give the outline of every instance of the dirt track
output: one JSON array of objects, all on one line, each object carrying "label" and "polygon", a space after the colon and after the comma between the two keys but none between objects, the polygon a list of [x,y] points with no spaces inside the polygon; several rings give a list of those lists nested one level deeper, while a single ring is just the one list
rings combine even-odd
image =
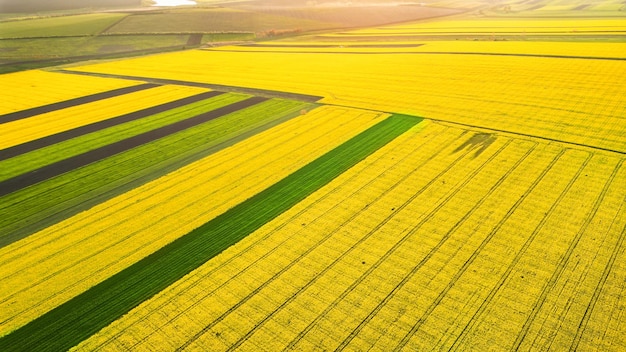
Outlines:
[{"label": "dirt track", "polygon": [[8,159],[29,152],[84,135],[121,124],[139,119],[165,111],[223,94],[224,92],[214,91],[199,94],[148,108],[80,127],[28,142],[1,150],[0,151],[0,161]]},{"label": "dirt track", "polygon": [[129,150],[167,136],[201,124],[222,116],[260,103],[269,99],[261,97],[253,97],[242,101],[198,115],[194,117],[141,134],[79,155],[75,156],[10,179],[0,182],[0,197],[20,190],[30,186],[106,158]]}]

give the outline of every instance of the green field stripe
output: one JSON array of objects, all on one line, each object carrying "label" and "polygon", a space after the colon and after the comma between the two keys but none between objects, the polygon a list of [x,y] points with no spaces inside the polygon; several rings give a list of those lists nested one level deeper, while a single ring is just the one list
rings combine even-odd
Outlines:
[{"label": "green field stripe", "polygon": [[0,161],[0,182],[54,163],[98,148],[173,123],[237,102],[249,97],[248,95],[230,93],[227,93],[162,112],[156,113],[134,120],[69,139],[7,159]]},{"label": "green field stripe", "polygon": [[224,116],[219,118],[112,156],[10,194],[0,198],[0,248],[99,203],[163,175],[196,160],[200,159],[256,133],[295,116],[299,116],[300,110],[312,108],[311,104],[287,100],[274,99]]},{"label": "green field stripe", "polygon": [[0,160],[6,160],[32,151],[50,146],[68,140],[109,128],[121,124],[126,123],[180,107],[211,98],[225,93],[217,91],[208,91],[179,99],[162,103],[121,115],[107,118],[102,120],[66,130],[22,143],[0,150]]},{"label": "green field stripe", "polygon": [[356,164],[420,122],[421,118],[399,115],[393,115],[349,140],[266,189],[203,225],[72,299],[0,339],[0,351],[55,351],[66,350],[78,344],[167,287],[304,199]]}]

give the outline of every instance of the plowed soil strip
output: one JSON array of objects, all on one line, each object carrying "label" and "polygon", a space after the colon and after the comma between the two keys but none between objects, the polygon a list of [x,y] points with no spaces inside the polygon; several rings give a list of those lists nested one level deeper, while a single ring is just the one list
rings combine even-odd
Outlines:
[{"label": "plowed soil strip", "polygon": [[18,120],[53,111],[62,109],[74,106],[114,97],[160,86],[160,84],[152,83],[143,84],[112,90],[72,99],[55,103],[19,111],[3,115],[0,115],[0,124]]},{"label": "plowed soil strip", "polygon": [[148,108],[80,127],[11,147],[0,150],[0,161],[8,159],[29,152],[90,133],[114,126],[146,117],[169,110],[210,98],[225,93],[216,91],[210,91]]},{"label": "plowed soil strip", "polygon": [[191,232],[88,290],[0,339],[0,351],[26,350],[49,351],[67,350],[87,338],[170,285],[293,206],[347,170],[421,121],[419,118],[394,115],[363,132],[273,185]]},{"label": "plowed soil strip", "polygon": [[267,98],[259,97],[254,97],[181,121],[138,135],[129,138],[49,165],[4,181],[0,183],[0,197],[17,191],[62,174],[134,148],[139,146],[209,121],[224,115],[249,107],[267,100]]}]

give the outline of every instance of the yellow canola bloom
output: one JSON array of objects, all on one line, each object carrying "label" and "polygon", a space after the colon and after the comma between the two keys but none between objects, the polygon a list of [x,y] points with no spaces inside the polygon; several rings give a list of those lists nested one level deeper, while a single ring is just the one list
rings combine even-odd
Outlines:
[{"label": "yellow canola bloom", "polygon": [[106,91],[140,84],[142,82],[109,78],[102,78],[50,72],[37,70],[32,70],[0,75],[0,89],[4,98],[0,102],[0,115],[63,101]]},{"label": "yellow canola bloom", "polygon": [[[501,135],[481,133],[430,123],[407,132],[277,218],[79,345],[76,350],[134,350],[173,349],[184,346],[191,350],[281,350],[286,347],[302,350],[347,348],[351,350],[390,350],[397,346],[409,350],[462,348],[482,351],[497,346],[512,347],[521,333],[521,348],[536,344],[561,350],[579,339],[580,346],[624,346],[622,330],[626,322],[619,309],[608,315],[594,314],[585,319],[587,306],[595,299],[595,309],[608,310],[617,304],[626,270],[617,260],[624,259],[619,240],[626,221],[623,189],[626,184],[625,161],[614,154],[564,148],[561,144],[529,139],[514,139]],[[602,287],[598,286],[607,268],[613,270]],[[617,252],[614,266],[609,259]]]},{"label": "yellow canola bloom", "polygon": [[[445,121],[541,137],[626,152],[626,125],[623,120],[626,115],[626,62],[617,60],[594,60],[509,56],[440,54],[371,54],[239,52],[198,51],[165,54],[82,67],[83,71],[166,78],[302,93],[326,97],[321,102],[374,110],[405,113]],[[440,49],[446,44],[437,44]]]},{"label": "yellow canola bloom", "polygon": [[[389,185],[399,181],[402,176],[399,172],[382,175],[388,167],[394,166],[404,168],[412,162],[423,163],[429,152],[438,147],[428,142],[447,143],[453,139],[448,136],[432,140],[444,127],[437,126],[420,134],[421,124],[399,137],[292,208],[225,251],[122,318],[78,346],[78,350],[129,348],[150,348],[160,344],[164,348],[180,346],[210,318],[219,316],[230,306],[235,304],[254,288],[254,284],[266,280],[322,238],[325,233],[334,229],[351,214],[346,212],[330,217],[328,211],[334,208],[343,209],[347,207],[344,202],[357,203],[374,200],[378,194],[365,192],[360,188],[371,190],[377,180]],[[244,331],[230,329],[221,331],[220,336],[239,335]],[[409,153],[415,146],[424,146],[424,153]],[[180,329],[179,323],[183,323],[186,329]],[[338,242],[330,244],[345,246]],[[302,280],[297,278],[294,284]],[[202,315],[202,320],[195,320]],[[359,197],[346,196],[354,194]]]},{"label": "yellow canola bloom", "polygon": [[448,20],[400,24],[371,29],[367,28],[348,32],[351,33],[380,33],[409,32],[422,33],[426,32],[433,33],[445,33],[449,32],[460,33],[477,33],[526,32],[530,33],[537,32],[567,32],[581,34],[578,32],[587,31],[626,31],[626,19],[622,18],[606,18],[588,19],[584,18],[566,19],[531,19],[529,20],[509,19],[481,18],[477,19]]},{"label": "yellow canola bloom", "polygon": [[207,91],[207,89],[192,87],[166,85],[123,95],[90,103],[75,106],[23,119],[10,122],[0,125],[3,137],[0,141],[0,149],[6,148],[79,127],[147,108],[164,103],[180,99]]},{"label": "yellow canola bloom", "polygon": [[560,43],[548,42],[523,42],[501,41],[458,41],[450,42],[437,41],[425,43],[423,46],[416,48],[416,52],[425,51],[445,52],[490,53],[519,54],[564,56],[575,56],[595,58],[626,58],[626,43],[605,43],[583,42],[564,42]]},{"label": "yellow canola bloom", "polygon": [[578,56],[588,58],[626,58],[626,43],[565,42],[561,43],[547,42],[485,41],[404,41],[382,42],[369,41],[353,43],[346,41],[341,41],[338,37],[334,42],[307,42],[306,47],[294,46],[294,42],[278,42],[269,47],[265,46],[227,46],[210,49],[212,51],[268,52],[319,53],[331,52],[336,53],[373,53],[378,54],[391,53],[414,53],[429,52],[446,53],[507,54],[561,56]]},{"label": "yellow canola bloom", "polygon": [[117,197],[10,245],[0,249],[0,279],[3,283],[0,295],[0,336],[10,332],[132,264],[177,238],[187,233],[283,178],[384,118],[385,114],[345,108],[321,107],[306,114],[299,116],[147,184]]}]

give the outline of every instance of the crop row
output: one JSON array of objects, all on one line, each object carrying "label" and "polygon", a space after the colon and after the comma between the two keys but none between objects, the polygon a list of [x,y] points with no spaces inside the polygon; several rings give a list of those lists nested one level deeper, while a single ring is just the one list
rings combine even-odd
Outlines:
[{"label": "crop row", "polygon": [[340,38],[330,37],[322,41],[301,43],[296,41],[257,45],[245,45],[226,47],[218,47],[204,50],[213,51],[246,52],[262,52],[269,53],[274,52],[311,53],[346,53],[395,54],[402,53],[425,54],[442,53],[483,55],[490,54],[496,54],[506,56],[533,56],[572,57],[622,59],[626,59],[623,43],[601,42],[561,42],[557,44],[553,42],[525,41],[521,42],[511,41],[447,41],[443,38],[427,41],[416,39],[403,39],[376,41],[376,38],[353,41],[347,44]]},{"label": "crop row", "polygon": [[1,75],[0,81],[0,89],[3,93],[3,99],[0,103],[0,115],[56,103],[67,100],[121,88],[137,85],[141,83],[137,81],[94,77],[83,77],[51,72],[34,70]]},{"label": "crop row", "polygon": [[[27,147],[31,144],[40,144],[44,147],[0,161],[1,170],[0,175],[0,181],[12,178],[51,164],[136,136],[201,114],[242,100],[248,96],[236,94],[223,94],[213,98],[207,98],[213,92],[209,92],[183,99],[188,100],[193,97],[196,102],[168,110],[148,108],[117,117],[105,120],[100,123],[89,125],[94,132],[73,136],[75,131],[80,132],[81,128],[67,131],[28,143],[17,146],[13,149],[29,149],[19,147]],[[129,116],[139,115],[138,118],[115,125],[117,119]],[[102,125],[113,125],[110,127],[98,128]],[[2,155],[10,150],[0,151],[0,155]],[[74,138],[65,138],[65,134],[70,135]],[[171,103],[176,104],[180,99]]]},{"label": "crop row", "polygon": [[[279,215],[340,174],[420,121],[411,117],[392,117],[377,124],[257,194],[186,235],[181,237],[125,269],[0,340],[0,346],[10,350],[16,341],[24,342],[24,335],[30,338],[19,348],[35,348],[39,350],[57,350],[71,347],[121,316],[144,300],[149,298],[246,236],[273,218]],[[66,332],[59,336],[58,331]]]},{"label": "crop row", "polygon": [[[2,239],[5,244],[29,234],[47,224],[53,223],[91,205],[120,193],[146,181],[162,175],[185,162],[186,158],[197,158],[217,147],[222,143],[254,128],[302,108],[302,103],[289,101],[275,100],[184,130],[112,156],[108,155],[101,160],[44,181],[2,197],[0,228],[4,235]],[[80,155],[76,157],[80,161]]]},{"label": "crop row", "polygon": [[621,159],[534,141],[475,133],[465,130],[432,124],[407,132],[223,253],[79,345],[79,350],[114,349],[283,350],[401,348],[412,350],[463,348],[488,349],[492,346],[558,348],[623,345],[624,320],[618,311],[608,312],[617,304],[624,277],[623,269],[605,278],[619,258],[623,258],[623,229],[626,224],[623,188],[626,172]]},{"label": "crop row", "polygon": [[[626,60],[585,60],[569,58],[479,55],[446,53],[432,54],[387,54],[383,52],[373,55],[349,54],[203,51],[196,50],[76,68],[83,71],[196,81],[208,80],[212,83],[301,93],[326,97],[320,102],[383,111],[399,112],[445,121],[562,141],[622,152],[626,152],[623,118],[626,99],[622,89],[626,84]],[[569,43],[554,43],[555,47],[573,48]],[[182,67],[174,63],[181,61],[189,63]],[[207,72],[206,76],[198,76],[195,72]],[[500,44],[492,41],[491,46],[495,47]],[[427,50],[427,44],[417,50]],[[291,77],[287,81],[279,77]]]},{"label": "crop row", "polygon": [[[380,120],[379,115],[344,109],[320,108],[308,114],[295,118],[178,170],[166,176],[123,194],[0,250],[3,281],[13,288],[2,297],[3,329],[5,333],[27,322],[142,258],[271,185],[347,139]],[[254,114],[249,111],[236,117],[245,122]],[[190,140],[198,139],[202,131],[188,134]],[[271,111],[273,116],[281,105],[279,100]],[[51,273],[51,267],[58,269]],[[20,253],[30,253],[27,257]]]},{"label": "crop row", "polygon": [[200,88],[179,86],[158,86],[153,88],[123,95],[90,103],[80,104],[75,106],[40,114],[35,116],[6,123],[1,125],[5,136],[0,143],[0,149],[4,149],[72,129],[91,124],[135,111],[147,108],[158,104],[183,98],[206,91]]},{"label": "crop row", "polygon": [[36,107],[24,110],[16,111],[12,113],[5,114],[0,116],[0,123],[5,123],[27,118],[52,111],[87,103],[114,97],[139,91],[156,87],[159,86],[156,84],[146,83],[137,85],[115,89],[76,98]]}]

